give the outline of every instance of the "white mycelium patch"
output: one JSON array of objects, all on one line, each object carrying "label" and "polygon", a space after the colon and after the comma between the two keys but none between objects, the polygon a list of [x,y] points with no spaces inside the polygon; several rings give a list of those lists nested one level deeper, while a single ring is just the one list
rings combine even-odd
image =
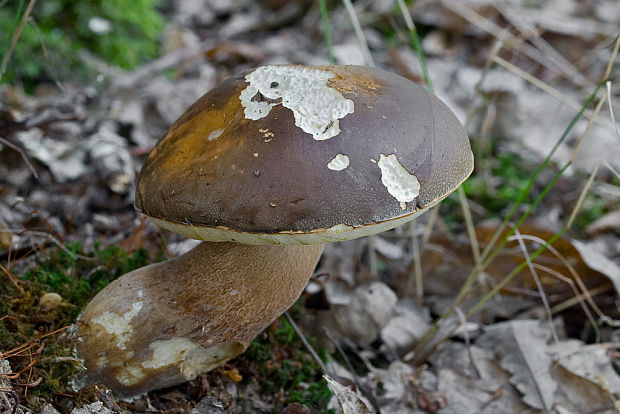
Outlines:
[{"label": "white mycelium patch", "polygon": [[411,202],[419,195],[420,185],[416,177],[408,172],[398,160],[395,154],[386,155],[381,154],[378,163],[381,173],[381,181],[386,187],[389,193],[400,202],[401,209],[406,209],[406,202]]},{"label": "white mycelium patch", "polygon": [[343,154],[337,154],[327,165],[328,168],[335,171],[340,171],[348,167],[350,161],[348,156]]},{"label": "white mycelium patch", "polygon": [[92,319],[93,323],[100,324],[108,333],[116,336],[117,340],[117,346],[121,349],[125,349],[125,343],[130,337],[133,331],[130,321],[139,312],[143,305],[143,301],[139,301],[132,304],[131,310],[122,315],[122,316],[112,312],[107,311],[97,317]]},{"label": "white mycelium patch", "polygon": [[258,68],[246,76],[246,81],[250,83],[240,94],[240,99],[247,119],[256,120],[263,118],[268,115],[272,107],[280,104],[293,111],[296,126],[300,128],[305,132],[311,134],[315,140],[325,140],[335,136],[340,132],[339,120],[348,114],[354,112],[354,101],[345,98],[338,90],[327,86],[327,81],[335,75],[327,70],[314,69],[288,66],[264,66]]},{"label": "white mycelium patch", "polygon": [[145,361],[114,361],[111,366],[119,369],[116,378],[120,383],[126,386],[133,386],[144,380],[148,381],[148,370],[168,370],[169,374],[173,372],[190,381],[199,375],[212,369],[242,352],[244,348],[240,343],[220,343],[206,347],[194,342],[187,338],[176,337],[171,339],[155,341],[148,346],[152,352],[152,357]]}]

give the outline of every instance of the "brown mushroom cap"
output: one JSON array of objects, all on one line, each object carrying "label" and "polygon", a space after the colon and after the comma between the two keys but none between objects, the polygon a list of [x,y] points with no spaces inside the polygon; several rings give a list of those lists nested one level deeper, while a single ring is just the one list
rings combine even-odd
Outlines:
[{"label": "brown mushroom cap", "polygon": [[229,78],[198,100],[163,136],[140,171],[135,207],[164,227],[197,239],[217,241],[230,240],[253,244],[309,244],[348,239],[387,230],[413,218],[451,193],[468,177],[473,168],[473,158],[466,133],[452,112],[435,96],[409,80],[382,70],[365,67],[345,66],[306,67],[300,66],[266,66]]}]

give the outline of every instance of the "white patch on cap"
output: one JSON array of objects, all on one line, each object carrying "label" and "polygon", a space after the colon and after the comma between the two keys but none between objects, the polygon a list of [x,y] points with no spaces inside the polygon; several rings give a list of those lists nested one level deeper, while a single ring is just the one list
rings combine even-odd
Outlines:
[{"label": "white patch on cap", "polygon": [[97,317],[92,319],[92,322],[101,325],[108,333],[116,336],[117,340],[117,346],[121,349],[125,349],[125,343],[129,338],[133,332],[133,328],[130,324],[131,319],[139,312],[143,305],[143,302],[139,301],[132,304],[132,309],[121,316],[113,312],[107,311]]},{"label": "white patch on cap", "polygon": [[303,131],[312,135],[315,140],[325,140],[335,136],[340,132],[339,120],[348,114],[354,112],[354,101],[345,98],[338,90],[327,86],[327,81],[335,75],[327,70],[314,69],[288,66],[264,66],[258,68],[244,78],[250,83],[241,93],[239,98],[243,107],[246,119],[257,120],[263,118],[268,115],[272,107],[280,104],[293,111],[296,126],[300,127]]},{"label": "white patch on cap", "polygon": [[389,193],[399,201],[401,209],[406,209],[406,202],[411,202],[418,196],[420,188],[419,182],[415,176],[407,171],[398,160],[395,154],[385,155],[380,153],[380,159],[378,165],[381,171],[381,181],[386,187]]},{"label": "white patch on cap", "polygon": [[337,154],[327,165],[328,168],[335,171],[340,171],[348,167],[349,165],[349,161],[350,161],[348,156],[343,154]]}]

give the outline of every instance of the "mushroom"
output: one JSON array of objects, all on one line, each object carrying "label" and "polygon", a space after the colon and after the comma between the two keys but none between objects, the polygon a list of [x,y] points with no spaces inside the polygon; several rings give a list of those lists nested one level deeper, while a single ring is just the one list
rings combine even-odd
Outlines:
[{"label": "mushroom", "polygon": [[259,67],[228,79],[199,99],[176,121],[151,152],[139,175],[135,206],[161,227],[204,242],[182,256],[130,272],[103,289],[81,314],[79,353],[92,380],[104,383],[120,395],[132,395],[190,380],[242,353],[255,336],[282,314],[300,295],[318,261],[325,243],[346,240],[381,232],[403,224],[429,209],[457,188],[472,173],[473,159],[466,133],[452,112],[431,93],[406,79],[379,69],[350,66],[270,66]]}]

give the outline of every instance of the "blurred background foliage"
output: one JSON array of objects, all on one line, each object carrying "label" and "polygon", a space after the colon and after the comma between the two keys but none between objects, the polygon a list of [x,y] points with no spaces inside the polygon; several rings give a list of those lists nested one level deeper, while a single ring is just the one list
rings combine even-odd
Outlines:
[{"label": "blurred background foliage", "polygon": [[[6,83],[21,83],[28,89],[38,82],[80,78],[85,80],[89,74],[89,66],[83,64],[81,51],[87,51],[107,64],[117,66],[124,69],[130,69],[147,60],[156,56],[159,51],[159,39],[164,26],[164,19],[156,8],[159,0],[44,0],[36,3],[13,52],[7,70],[2,79]],[[9,49],[11,38],[19,23],[28,4],[28,0],[9,0],[0,3],[0,53],[4,56]]]}]

